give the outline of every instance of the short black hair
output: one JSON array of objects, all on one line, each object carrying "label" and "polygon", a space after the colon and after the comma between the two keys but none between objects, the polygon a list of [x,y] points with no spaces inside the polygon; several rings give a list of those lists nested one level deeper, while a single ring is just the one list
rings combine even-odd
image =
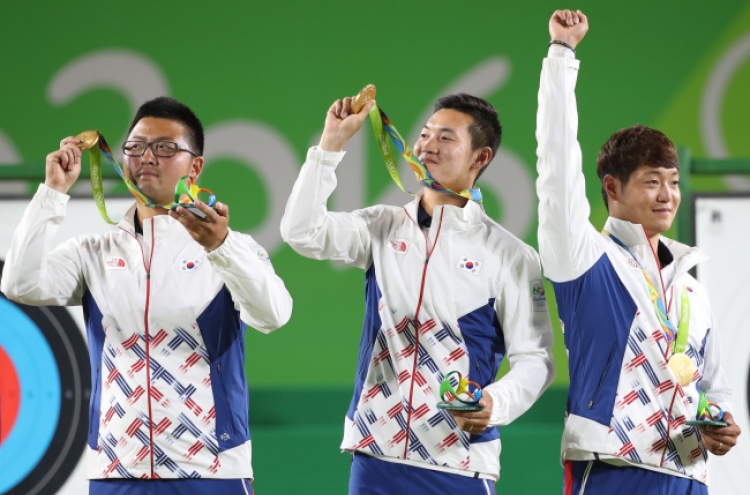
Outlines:
[{"label": "short black hair", "polygon": [[187,133],[186,137],[188,144],[199,156],[203,156],[204,144],[204,134],[203,125],[192,110],[187,106],[173,98],[165,96],[160,96],[146,102],[140,106],[135,115],[128,131],[128,136],[138,122],[144,118],[161,118],[179,122],[187,128]]},{"label": "short black hair", "polygon": [[[634,126],[616,131],[601,148],[597,161],[597,173],[601,182],[606,175],[611,175],[621,181],[623,186],[627,185],[632,174],[641,166],[648,166],[656,168],[679,169],[679,160],[674,144],[664,133],[655,129],[641,125]],[[602,184],[602,195],[608,210],[607,195]]]},{"label": "short black hair", "polygon": [[[472,137],[472,149],[475,150],[486,146],[491,147],[493,160],[501,143],[502,129],[496,109],[484,99],[464,93],[445,96],[436,101],[434,112],[444,109],[456,110],[472,117],[474,121],[469,127],[469,132]],[[479,171],[477,179],[481,176],[486,166]]]}]

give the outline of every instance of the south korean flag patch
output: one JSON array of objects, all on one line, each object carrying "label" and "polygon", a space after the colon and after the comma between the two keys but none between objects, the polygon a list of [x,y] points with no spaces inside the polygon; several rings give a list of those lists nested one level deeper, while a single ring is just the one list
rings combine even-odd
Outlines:
[{"label": "south korean flag patch", "polygon": [[193,271],[197,270],[200,266],[202,260],[198,259],[192,260],[181,260],[180,265],[180,269],[183,271]]},{"label": "south korean flag patch", "polygon": [[456,266],[457,268],[470,273],[477,276],[480,272],[484,262],[470,258],[465,255],[461,255],[458,262]]}]

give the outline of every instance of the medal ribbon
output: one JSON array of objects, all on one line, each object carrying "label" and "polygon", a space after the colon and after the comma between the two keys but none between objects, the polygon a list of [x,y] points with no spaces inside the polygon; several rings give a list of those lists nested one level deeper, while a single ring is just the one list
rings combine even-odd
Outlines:
[{"label": "medal ribbon", "polygon": [[101,155],[112,166],[124,182],[131,194],[147,207],[169,209],[176,205],[184,205],[195,201],[199,193],[205,193],[209,195],[208,203],[212,208],[217,200],[211,191],[197,186],[194,180],[186,176],[177,183],[175,194],[175,201],[167,205],[159,205],[142,193],[138,187],[124,175],[123,169],[113,156],[111,150],[102,134],[99,132],[98,143],[89,149],[90,168],[91,172],[90,177],[94,201],[103,219],[110,224],[114,225],[118,223],[111,220],[107,213],[102,182],[101,163]]},{"label": "medal ribbon", "polygon": [[401,181],[397,165],[388,138],[390,139],[415,173],[418,181],[426,187],[444,193],[457,195],[481,203],[482,197],[480,190],[475,187],[458,192],[454,191],[443,186],[433,178],[427,169],[414,154],[412,150],[391,122],[383,110],[377,104],[372,107],[369,115],[378,144],[386,166],[394,182],[399,186],[401,190],[409,194],[415,194],[406,190]]},{"label": "medal ribbon", "polygon": [[[608,231],[604,230],[601,232],[608,236],[619,246],[628,252],[638,265],[643,275],[649,290],[650,295],[654,308],[655,312],[666,338],[668,344],[672,344],[675,340],[675,330],[667,315],[662,298],[651,281],[642,265],[629,248],[620,240]],[[687,341],[687,331],[685,332],[685,344]],[[681,317],[680,328],[682,325],[682,319]],[[689,320],[689,308],[688,310],[688,322]],[[684,299],[681,298],[683,303],[684,305]]]},{"label": "medal ribbon", "polygon": [[684,353],[687,347],[689,329],[690,313],[690,303],[687,288],[683,285],[680,298],[680,316],[677,337],[674,343],[673,352],[675,353]]}]

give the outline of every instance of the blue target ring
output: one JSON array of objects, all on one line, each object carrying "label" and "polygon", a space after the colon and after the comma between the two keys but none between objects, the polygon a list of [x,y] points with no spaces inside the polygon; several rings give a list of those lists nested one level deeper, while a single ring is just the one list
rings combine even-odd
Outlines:
[{"label": "blue target ring", "polygon": [[[88,427],[88,405],[91,389],[91,372],[87,348],[82,332],[66,308],[29,306],[12,302],[0,294],[0,345],[3,349],[5,366],[9,363],[18,379],[18,414],[0,449],[0,495],[39,495],[55,493],[63,486],[78,464],[85,449]],[[0,273],[4,264],[0,259]]]},{"label": "blue target ring", "polygon": [[3,473],[0,477],[0,493],[4,493],[24,479],[38,464],[49,447],[58,424],[60,414],[61,398],[60,376],[53,353],[45,337],[30,318],[14,304],[6,299],[0,297],[0,346],[6,351],[14,365],[20,384],[21,395],[18,414],[14,426],[0,449],[0,464]]}]

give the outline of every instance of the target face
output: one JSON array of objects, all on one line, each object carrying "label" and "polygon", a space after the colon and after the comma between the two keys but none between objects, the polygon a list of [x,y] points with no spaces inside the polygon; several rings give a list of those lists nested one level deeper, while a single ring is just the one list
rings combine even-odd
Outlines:
[{"label": "target face", "polygon": [[0,294],[0,494],[15,495],[31,495],[56,492],[68,478],[80,459],[86,443],[91,376],[87,348],[81,332],[67,310],[61,307],[35,307],[16,304]]}]

